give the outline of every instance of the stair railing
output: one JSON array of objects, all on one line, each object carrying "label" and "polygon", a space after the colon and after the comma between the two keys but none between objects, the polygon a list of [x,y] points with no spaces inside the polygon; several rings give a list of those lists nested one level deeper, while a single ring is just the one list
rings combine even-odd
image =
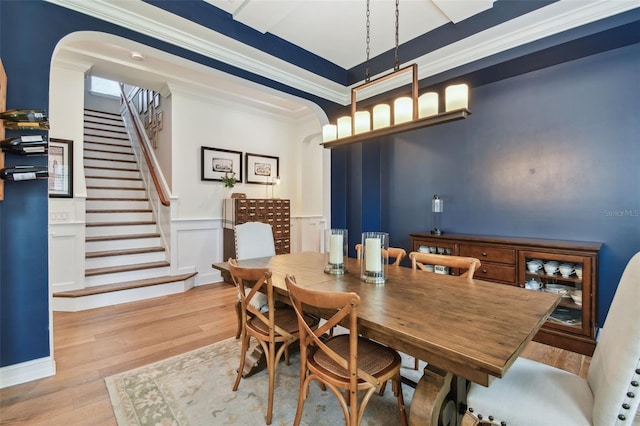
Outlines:
[{"label": "stair railing", "polygon": [[121,83],[120,88],[122,97],[129,113],[129,115],[141,147],[150,175],[155,187],[160,201],[163,206],[170,206],[170,201],[165,194],[155,169],[153,162],[149,153],[150,149],[145,138],[142,135],[138,126],[137,120],[134,119],[134,115],[130,104],[130,100],[128,99],[124,90],[124,87]]}]

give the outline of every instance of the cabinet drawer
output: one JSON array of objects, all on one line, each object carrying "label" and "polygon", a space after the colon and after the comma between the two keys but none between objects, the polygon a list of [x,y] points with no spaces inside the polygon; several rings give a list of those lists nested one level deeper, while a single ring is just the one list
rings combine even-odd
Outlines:
[{"label": "cabinet drawer", "polygon": [[511,266],[506,266],[486,263],[484,263],[474,272],[474,278],[485,280],[494,281],[500,281],[505,282],[511,284],[515,284],[516,280],[515,267]]},{"label": "cabinet drawer", "polygon": [[482,246],[468,245],[461,244],[459,247],[459,256],[473,257],[477,258],[484,264],[485,261],[490,262],[502,263],[511,265],[515,265],[515,250],[506,248],[498,248]]}]

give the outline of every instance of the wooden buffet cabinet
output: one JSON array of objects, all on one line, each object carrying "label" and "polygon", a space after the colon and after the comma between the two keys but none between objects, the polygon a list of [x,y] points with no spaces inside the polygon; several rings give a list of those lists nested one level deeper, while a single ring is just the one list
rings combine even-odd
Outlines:
[{"label": "wooden buffet cabinet", "polygon": [[235,243],[234,226],[248,222],[260,222],[272,225],[276,254],[283,254],[290,253],[290,200],[286,199],[264,199],[232,198],[223,200],[223,259],[226,261],[230,257],[235,258]]},{"label": "wooden buffet cabinet", "polygon": [[[525,283],[532,280],[542,283],[542,291],[558,291],[562,293],[562,298],[558,307],[538,333],[534,340],[564,349],[592,356],[596,344],[597,270],[597,259],[602,243],[526,238],[516,238],[474,235],[448,234],[439,236],[425,233],[410,234],[413,251],[434,251],[446,254],[475,257],[481,260],[482,265],[475,273],[474,278],[507,285],[522,287],[524,291],[533,291],[525,288]],[[543,262],[555,261],[560,264],[567,263],[583,269],[581,279],[574,270],[566,277],[557,272],[549,276],[544,269],[531,273],[526,264],[533,260],[539,260]],[[582,305],[576,304],[570,296],[572,290],[582,290]],[[457,275],[456,269],[449,272]]]}]

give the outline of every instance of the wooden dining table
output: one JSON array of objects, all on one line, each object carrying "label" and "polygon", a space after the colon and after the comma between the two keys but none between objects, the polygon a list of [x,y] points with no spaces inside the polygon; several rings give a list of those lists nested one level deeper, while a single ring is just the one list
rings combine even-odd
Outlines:
[{"label": "wooden dining table", "polygon": [[[347,271],[343,276],[324,273],[325,255],[316,251],[237,261],[239,266],[269,268],[272,272],[272,281],[280,296],[287,298],[285,279],[286,274],[294,276],[299,285],[317,290],[355,292],[361,297],[361,303],[358,308],[358,327],[361,334],[428,363],[417,384],[410,408],[409,424],[414,425],[457,425],[465,410],[467,380],[488,387],[493,379],[503,377],[525,347],[532,339],[559,302],[557,295],[474,279],[471,283],[457,276],[436,274],[404,267],[388,267],[386,284],[379,285],[368,284],[360,280],[360,262],[351,258],[344,259]],[[214,268],[228,273],[228,264],[224,262],[213,264]]]}]

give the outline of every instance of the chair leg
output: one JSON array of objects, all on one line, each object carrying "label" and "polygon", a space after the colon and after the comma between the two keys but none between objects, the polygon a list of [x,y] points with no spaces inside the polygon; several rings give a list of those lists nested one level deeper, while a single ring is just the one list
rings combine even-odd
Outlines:
[{"label": "chair leg", "polygon": [[399,372],[397,376],[393,381],[393,386],[394,394],[397,396],[398,408],[400,416],[401,426],[407,426],[408,424],[402,389],[402,384]]},{"label": "chair leg", "polygon": [[386,388],[386,386],[387,382],[383,382],[381,386],[379,391],[379,395],[382,396],[384,395]]},{"label": "chair leg", "polygon": [[238,370],[236,379],[232,390],[237,391],[244,368],[246,358],[246,354],[248,350],[250,336],[246,332],[241,334],[241,338],[242,344],[240,354],[240,365]]},{"label": "chair leg", "polygon": [[267,362],[267,367],[269,376],[268,391],[268,403],[266,420],[266,424],[270,425],[272,422],[273,402],[274,398],[275,376],[275,343],[268,343]]},{"label": "chair leg", "polygon": [[416,358],[414,360],[414,370],[416,370],[416,372],[419,368],[419,360],[420,359]]},{"label": "chair leg", "polygon": [[237,327],[236,334],[235,338],[237,339],[240,337],[242,329],[242,316],[241,309],[242,311],[241,302],[237,301],[235,305],[235,309],[237,318]]}]

